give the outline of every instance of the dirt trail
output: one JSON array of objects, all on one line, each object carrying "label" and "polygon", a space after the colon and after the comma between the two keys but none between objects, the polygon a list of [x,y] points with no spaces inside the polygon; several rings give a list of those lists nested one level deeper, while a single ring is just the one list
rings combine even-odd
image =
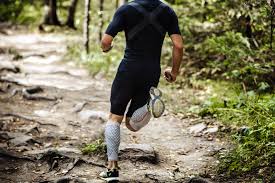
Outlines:
[{"label": "dirt trail", "polygon": [[[105,162],[105,157],[99,155],[95,156],[82,155],[79,149],[85,144],[99,138],[102,134],[107,117],[109,107],[108,103],[111,83],[103,79],[93,79],[86,70],[74,66],[73,62],[63,62],[62,58],[66,51],[66,44],[67,40],[63,35],[18,34],[11,35],[0,35],[0,160],[0,182],[6,183],[13,182],[88,182],[93,183],[102,182],[97,175],[103,169]],[[122,140],[120,156],[121,160],[121,182],[191,182],[190,177],[199,175],[209,177],[208,170],[217,163],[214,155],[224,147],[224,143],[214,137],[217,130],[216,126],[211,127],[201,123],[200,119],[179,119],[167,113],[164,117],[152,120],[149,125],[138,133],[132,133],[122,126]]]}]

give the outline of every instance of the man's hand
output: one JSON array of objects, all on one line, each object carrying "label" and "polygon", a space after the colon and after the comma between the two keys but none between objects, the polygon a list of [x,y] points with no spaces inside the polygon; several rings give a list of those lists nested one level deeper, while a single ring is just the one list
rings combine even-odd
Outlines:
[{"label": "man's hand", "polygon": [[164,72],[164,76],[166,80],[167,81],[171,83],[176,81],[178,73],[173,72],[171,69],[166,69]]},{"label": "man's hand", "polygon": [[112,45],[113,37],[109,35],[105,34],[104,34],[102,39],[101,42],[101,47],[103,52],[108,52],[112,49]]}]

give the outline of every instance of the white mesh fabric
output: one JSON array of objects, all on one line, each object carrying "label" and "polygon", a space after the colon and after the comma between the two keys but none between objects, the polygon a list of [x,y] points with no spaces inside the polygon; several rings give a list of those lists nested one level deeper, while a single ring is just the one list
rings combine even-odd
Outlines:
[{"label": "white mesh fabric", "polygon": [[116,122],[108,121],[105,128],[105,139],[107,146],[107,152],[108,160],[111,161],[117,161],[118,159],[118,154],[120,142],[120,124]]},{"label": "white mesh fabric", "polygon": [[147,104],[145,105],[144,106],[140,108],[135,111],[130,119],[130,122],[129,123],[132,128],[137,131],[139,130],[148,124],[151,118],[151,114],[148,110]]}]

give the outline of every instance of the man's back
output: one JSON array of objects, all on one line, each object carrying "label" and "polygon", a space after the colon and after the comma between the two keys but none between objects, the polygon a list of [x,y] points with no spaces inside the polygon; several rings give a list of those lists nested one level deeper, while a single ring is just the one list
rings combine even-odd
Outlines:
[{"label": "man's back", "polygon": [[[119,8],[115,14],[112,22],[105,33],[115,37],[117,33],[121,31],[125,31],[126,41],[126,46],[124,60],[126,62],[137,62],[139,63],[144,62],[148,64],[159,65],[160,60],[161,50],[166,32],[170,35],[175,34],[180,34],[177,17],[173,10],[162,2],[158,0],[136,0]],[[150,15],[152,15],[153,19],[150,19]],[[165,30],[162,33],[161,30]]]}]

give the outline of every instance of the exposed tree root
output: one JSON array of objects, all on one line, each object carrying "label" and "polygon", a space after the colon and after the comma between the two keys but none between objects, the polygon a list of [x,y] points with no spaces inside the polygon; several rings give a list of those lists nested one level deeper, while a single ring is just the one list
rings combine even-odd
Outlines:
[{"label": "exposed tree root", "polygon": [[[87,160],[85,160],[79,157],[82,154],[74,154],[74,152],[63,152],[61,151],[63,150],[59,149],[50,148],[45,150],[35,152],[35,153],[29,155],[36,156],[36,159],[41,161],[45,161],[48,163],[49,167],[49,171],[51,171],[55,169],[63,169],[62,172],[62,174],[66,175],[68,173],[76,167],[84,163],[87,164],[95,166],[104,168],[106,166],[105,165],[97,163]],[[68,164],[67,165],[64,170],[64,164]]]},{"label": "exposed tree root", "polygon": [[85,102],[81,102],[83,103],[76,104],[73,109],[73,112],[78,113],[82,111],[84,107],[89,103]]},{"label": "exposed tree root", "polygon": [[30,157],[22,156],[17,155],[7,151],[5,149],[1,148],[0,149],[0,157],[15,159],[19,159],[23,160],[30,161],[34,162],[34,159]]},{"label": "exposed tree root", "polygon": [[22,91],[22,95],[24,99],[31,100],[42,100],[51,101],[55,101],[58,99],[55,97],[50,97],[37,95],[33,95],[29,93],[26,89],[23,89]]},{"label": "exposed tree root", "polygon": [[3,67],[5,68],[0,68],[0,72],[6,71],[15,73],[19,73],[20,72],[20,68],[16,67],[12,68],[7,68]]},{"label": "exposed tree root", "polygon": [[13,90],[11,96],[9,97],[12,97],[19,93],[22,93],[23,98],[27,100],[40,100],[51,101],[55,101],[59,98],[55,97],[51,97],[39,95],[35,95],[36,93],[40,93],[44,91],[43,90],[41,87],[37,86],[35,86],[35,87],[19,89],[15,89]]},{"label": "exposed tree root", "polygon": [[23,58],[34,57],[38,57],[45,58],[46,56],[42,54],[29,54],[31,55],[27,55],[23,56]]},{"label": "exposed tree root", "polygon": [[5,79],[0,76],[0,82],[7,83],[11,83],[16,84],[16,85],[25,87],[26,86],[16,81],[8,80],[10,79]]},{"label": "exposed tree root", "polygon": [[58,127],[57,125],[49,123],[43,123],[34,119],[23,116],[18,114],[8,113],[0,113],[0,117],[12,117],[22,119],[28,121],[34,122],[42,126],[44,125],[45,126],[51,126]]}]

